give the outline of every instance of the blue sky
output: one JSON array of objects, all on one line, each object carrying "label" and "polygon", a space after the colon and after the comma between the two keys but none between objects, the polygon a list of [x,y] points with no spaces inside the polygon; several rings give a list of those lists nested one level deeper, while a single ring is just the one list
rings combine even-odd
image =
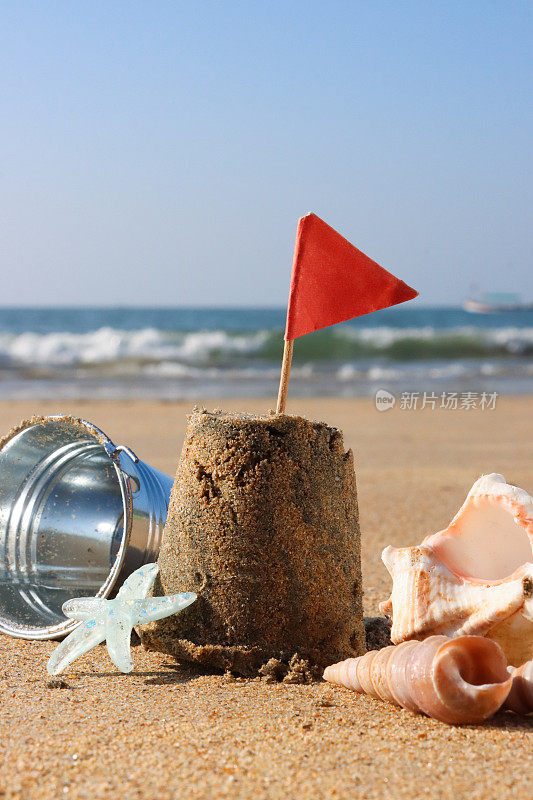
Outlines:
[{"label": "blue sky", "polygon": [[120,1],[64,2],[1,2],[0,257],[4,278],[1,304],[282,305],[286,302],[296,222],[300,215],[313,209],[366,253],[418,289],[425,304],[459,302],[474,283],[486,289],[519,291],[533,301],[532,237],[532,3],[511,1],[421,2],[208,2]]}]

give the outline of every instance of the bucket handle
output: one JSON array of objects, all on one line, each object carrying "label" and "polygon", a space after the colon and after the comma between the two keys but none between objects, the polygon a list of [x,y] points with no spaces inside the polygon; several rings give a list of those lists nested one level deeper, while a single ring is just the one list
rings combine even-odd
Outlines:
[{"label": "bucket handle", "polygon": [[121,453],[125,453],[135,464],[139,463],[139,459],[133,451],[128,447],[124,445],[115,445],[111,442],[105,445],[105,448],[110,458],[117,462],[118,462]]}]

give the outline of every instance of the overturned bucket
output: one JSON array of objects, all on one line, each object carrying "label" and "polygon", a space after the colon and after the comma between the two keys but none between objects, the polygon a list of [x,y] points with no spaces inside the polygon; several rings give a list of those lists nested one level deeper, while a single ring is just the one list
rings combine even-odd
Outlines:
[{"label": "overturned bucket", "polygon": [[23,639],[45,639],[59,637],[73,630],[78,623],[65,618],[61,609],[64,602],[76,596],[109,597],[136,568],[157,559],[161,537],[167,514],[172,478],[140,461],[129,448],[116,445],[97,427],[83,419],[59,415],[25,420],[0,442],[0,631]]}]

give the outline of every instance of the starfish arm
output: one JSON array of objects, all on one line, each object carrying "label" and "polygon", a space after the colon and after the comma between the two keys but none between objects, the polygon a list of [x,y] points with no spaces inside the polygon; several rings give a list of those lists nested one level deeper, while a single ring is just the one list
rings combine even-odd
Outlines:
[{"label": "starfish arm", "polygon": [[104,608],[106,601],[101,598],[93,597],[78,597],[67,601],[62,605],[62,610],[67,618],[86,621],[87,620],[94,619]]},{"label": "starfish arm", "polygon": [[59,644],[50,657],[47,664],[47,670],[50,675],[57,675],[64,671],[65,668],[75,660],[101,642],[105,639],[105,623],[100,619],[93,619],[81,624]]},{"label": "starfish arm", "polygon": [[129,576],[124,583],[117,594],[117,598],[124,600],[143,598],[147,595],[158,573],[159,569],[157,563],[150,563],[144,565]]},{"label": "starfish arm", "polygon": [[108,652],[112,661],[119,670],[125,673],[130,672],[133,668],[133,662],[131,657],[130,646],[131,633],[133,625],[133,621],[130,615],[118,609],[114,609],[109,615],[106,620],[106,643]]},{"label": "starfish arm", "polygon": [[193,603],[197,598],[197,594],[190,592],[160,597],[147,599],[139,602],[135,611],[135,619],[134,624],[140,625],[157,620],[162,619],[173,614],[177,613]]}]

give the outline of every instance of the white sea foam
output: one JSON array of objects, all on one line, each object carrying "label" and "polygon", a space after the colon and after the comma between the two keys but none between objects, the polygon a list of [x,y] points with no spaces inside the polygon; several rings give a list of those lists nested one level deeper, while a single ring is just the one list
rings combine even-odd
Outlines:
[{"label": "white sea foam", "polygon": [[403,374],[402,370],[379,366],[373,366],[368,369],[367,375],[368,379],[372,381],[381,380],[393,380],[399,377]]},{"label": "white sea foam", "polygon": [[500,346],[512,353],[521,353],[525,346],[533,345],[533,328],[505,327],[492,329],[469,326],[459,326],[451,328],[438,328],[431,326],[402,328],[402,327],[382,326],[378,327],[337,329],[336,336],[347,338],[353,341],[372,345],[377,348],[386,348],[399,341],[406,340],[418,340],[427,342],[451,338],[470,339]]},{"label": "white sea foam", "polygon": [[233,354],[251,354],[262,348],[268,337],[268,332],[262,331],[235,336],[225,331],[198,331],[187,333],[170,333],[152,328],[147,328],[136,331],[126,331],[105,327],[89,333],[71,333],[67,332],[40,334],[29,332],[17,335],[11,334],[0,334],[0,357],[1,361],[26,365],[57,366],[92,364],[124,360],[144,360],[159,361],[175,359],[191,363],[204,362],[212,353]]},{"label": "white sea foam", "polygon": [[[0,367],[79,368],[110,364],[130,363],[138,363],[140,368],[148,364],[178,376],[186,373],[184,367],[207,368],[221,363],[230,368],[234,362],[272,357],[265,347],[270,345],[273,331],[263,330],[240,334],[225,330],[166,331],[151,327],[130,331],[109,327],[103,327],[86,333],[61,332],[45,333],[0,333]],[[512,327],[485,329],[470,326],[451,328],[417,327],[405,328],[385,326],[361,328],[333,328],[324,335],[331,335],[331,354],[335,360],[335,342],[353,344],[354,354],[348,357],[355,361],[362,355],[368,357],[374,352],[376,357],[387,356],[387,349],[398,342],[413,343],[412,349],[404,348],[402,355],[418,360],[428,352],[426,348],[416,349],[416,342],[435,343],[430,352],[437,358],[439,354],[439,342],[445,342],[445,348],[441,352],[444,360],[461,360],[465,342],[481,345],[481,356],[486,348],[488,357],[502,353],[519,358],[533,349],[533,327],[524,328]],[[310,337],[306,341],[307,364],[294,367],[310,374],[318,362],[313,357],[314,340]],[[360,366],[348,362],[339,368],[338,377],[345,381],[351,380]],[[358,357],[357,345],[364,346]],[[346,345],[342,344],[343,354],[346,359]],[[322,344],[321,358],[326,361]],[[297,342],[295,352],[301,351]]]},{"label": "white sea foam", "polygon": [[343,365],[337,370],[336,377],[341,381],[350,381],[360,375],[360,371],[352,364],[347,363]]},{"label": "white sea foam", "polygon": [[494,362],[485,362],[480,367],[480,373],[485,376],[492,376],[497,374],[502,371],[502,367]]},{"label": "white sea foam", "polygon": [[440,379],[460,377],[465,375],[472,371],[472,367],[464,362],[457,362],[445,363],[445,362],[437,367],[433,367],[428,370],[429,377],[436,379]]},{"label": "white sea foam", "polygon": [[345,382],[356,381],[362,378],[372,381],[387,380],[395,380],[404,375],[405,375],[405,370],[378,365],[371,366],[366,368],[362,368],[348,362],[338,369],[336,373],[336,378],[341,381]]},{"label": "white sea foam", "polygon": [[438,330],[431,326],[420,328],[401,328],[395,327],[383,326],[381,327],[372,327],[359,329],[346,327],[338,330],[337,336],[348,338],[354,341],[372,345],[378,348],[386,348],[397,341],[405,339],[414,339],[428,341],[433,339],[442,334],[442,329]]}]

